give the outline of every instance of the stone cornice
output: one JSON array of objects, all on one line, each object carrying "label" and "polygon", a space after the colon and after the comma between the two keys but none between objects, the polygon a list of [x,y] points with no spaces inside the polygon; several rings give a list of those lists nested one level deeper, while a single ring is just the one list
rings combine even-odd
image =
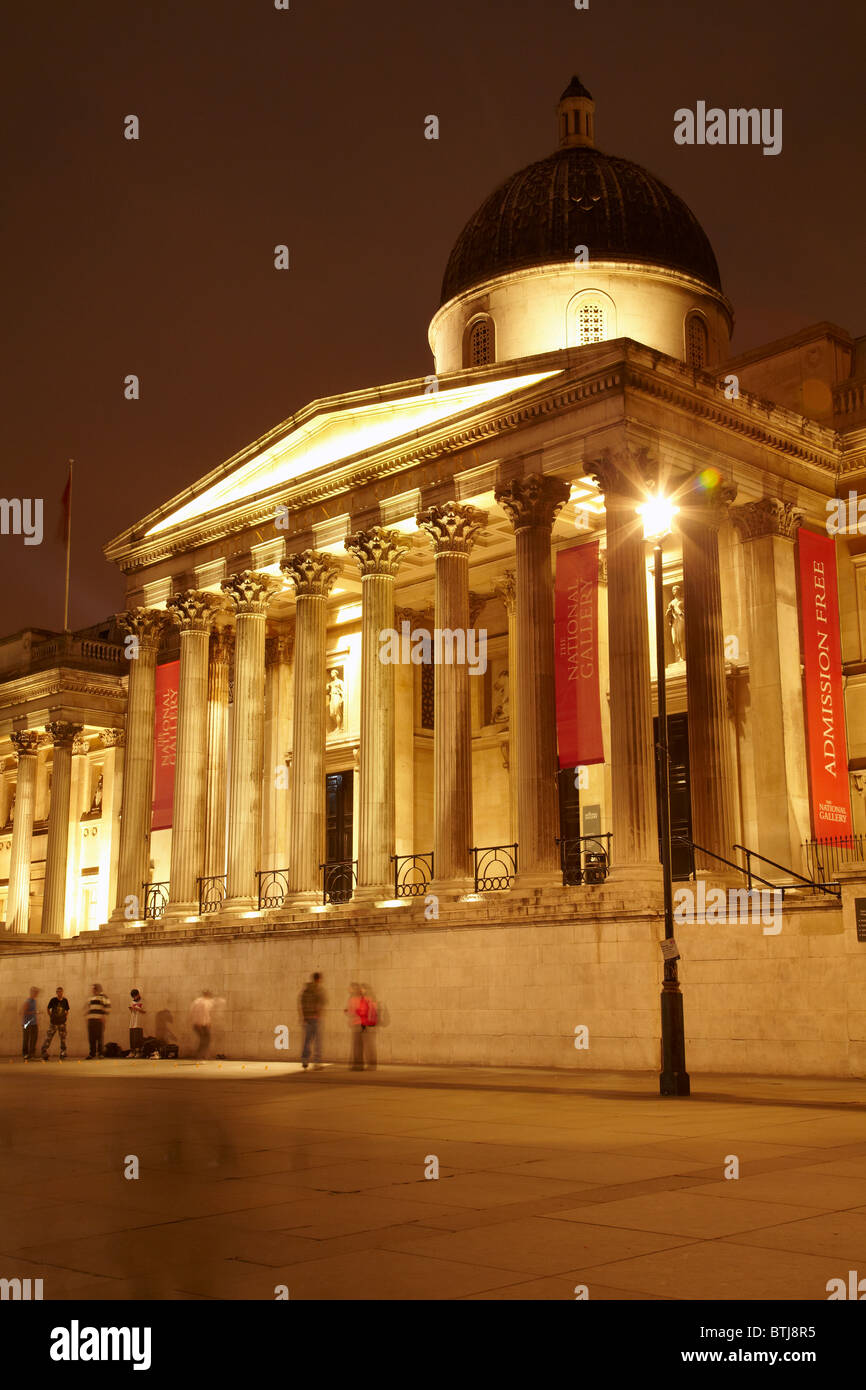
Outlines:
[{"label": "stone cornice", "polygon": [[39,672],[0,684],[0,710],[17,705],[68,694],[107,698],[121,701],[125,706],[126,698],[125,678],[107,675],[102,678],[97,674],[65,668],[57,668],[47,671]]},{"label": "stone cornice", "polygon": [[[576,380],[577,365],[564,353],[563,371],[480,409],[474,406],[469,420],[432,426],[410,442],[356,455],[330,468],[325,476],[309,477],[289,486],[283,485],[251,505],[249,498],[203,524],[192,523],[161,537],[130,539],[123,551],[116,541],[105,552],[128,574],[263,525],[272,525],[278,504],[297,511],[403,471],[439,461],[450,454],[457,453],[595,400],[636,392],[826,474],[829,483],[834,482],[843,461],[839,432],[819,425],[787,409],[743,391],[735,402],[726,400],[718,377],[696,371],[661,353],[624,339],[615,343],[616,355]],[[530,371],[531,358],[512,364],[515,375]],[[549,354],[543,365],[554,365]]]}]

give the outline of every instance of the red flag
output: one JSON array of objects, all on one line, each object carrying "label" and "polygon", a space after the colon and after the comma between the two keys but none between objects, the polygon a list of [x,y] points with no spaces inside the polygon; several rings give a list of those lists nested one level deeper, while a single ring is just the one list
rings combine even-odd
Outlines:
[{"label": "red flag", "polygon": [[798,537],[804,660],[805,709],[810,771],[811,804],[813,833],[816,839],[834,836],[847,837],[852,831],[841,653],[835,542],[832,536],[820,535],[800,527]]},{"label": "red flag", "polygon": [[559,768],[604,763],[598,661],[598,566],[599,548],[597,540],[558,552],[556,560],[555,615],[555,669]]}]

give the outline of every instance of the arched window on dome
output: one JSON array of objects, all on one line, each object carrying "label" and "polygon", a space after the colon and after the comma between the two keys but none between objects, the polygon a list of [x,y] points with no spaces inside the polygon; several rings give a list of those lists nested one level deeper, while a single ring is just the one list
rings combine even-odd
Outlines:
[{"label": "arched window on dome", "polygon": [[580,305],[578,312],[578,328],[579,342],[581,346],[604,341],[606,336],[605,311],[604,307],[600,302],[586,301]]},{"label": "arched window on dome", "polygon": [[567,342],[569,347],[588,345],[609,340],[616,337],[617,325],[616,320],[617,316],[614,302],[606,293],[596,290],[585,290],[572,297],[567,306]]},{"label": "arched window on dome", "polygon": [[708,366],[709,352],[709,337],[706,324],[702,316],[697,313],[690,313],[686,320],[686,360],[687,364],[698,369],[703,369]]},{"label": "arched window on dome", "polygon": [[492,364],[495,360],[495,332],[493,320],[488,315],[475,319],[469,326],[465,337],[464,366],[472,368]]}]

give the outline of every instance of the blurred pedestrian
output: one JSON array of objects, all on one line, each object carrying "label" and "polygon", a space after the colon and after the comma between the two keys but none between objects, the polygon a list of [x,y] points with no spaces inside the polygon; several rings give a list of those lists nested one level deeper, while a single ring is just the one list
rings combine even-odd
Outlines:
[{"label": "blurred pedestrian", "polygon": [[299,1006],[304,1032],[301,1060],[303,1069],[307,1069],[308,1059],[312,1059],[314,1066],[318,1068],[322,1065],[321,1058],[322,1041],[321,1036],[321,1017],[326,1001],[325,993],[321,985],[322,976],[320,972],[314,972],[302,991],[299,1000]]},{"label": "blurred pedestrian", "polygon": [[58,987],[54,996],[49,1002],[47,1011],[49,1016],[49,1028],[41,1050],[41,1057],[46,1058],[55,1033],[59,1033],[60,1041],[60,1060],[64,1060],[67,1052],[67,1024],[70,1005],[62,987]]},{"label": "blurred pedestrian", "polygon": [[144,1033],[143,1028],[143,1017],[146,1012],[141,994],[137,988],[133,988],[130,993],[129,1016],[129,1028],[130,1056],[135,1057],[140,1057]]},{"label": "blurred pedestrian", "polygon": [[92,995],[88,1002],[86,1018],[87,1023],[89,1050],[88,1059],[101,1058],[104,1054],[104,1038],[105,1022],[110,1011],[110,1001],[104,993],[100,984],[94,983],[92,987]]},{"label": "blurred pedestrian", "polygon": [[31,987],[28,998],[23,1005],[22,1016],[22,1053],[24,1062],[31,1060],[35,1054],[38,1036],[38,1018],[36,1001],[40,992],[38,987]]},{"label": "blurred pedestrian", "polygon": [[199,996],[194,1000],[190,1010],[190,1021],[198,1037],[198,1047],[194,1057],[198,1059],[206,1059],[209,1054],[211,1042],[211,1033],[213,1009],[216,1002],[210,990],[203,990]]},{"label": "blurred pedestrian", "polygon": [[377,1013],[375,1003],[367,994],[363,985],[357,982],[350,984],[350,997],[345,1011],[352,1033],[351,1070],[357,1070],[372,1069],[376,1068],[376,1058],[374,1038],[372,1031],[377,1021]]}]

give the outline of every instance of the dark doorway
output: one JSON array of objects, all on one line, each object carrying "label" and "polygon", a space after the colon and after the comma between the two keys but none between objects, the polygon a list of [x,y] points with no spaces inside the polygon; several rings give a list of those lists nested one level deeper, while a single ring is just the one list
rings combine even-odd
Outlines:
[{"label": "dark doorway", "polygon": [[353,795],[354,775],[350,770],[328,775],[326,779],[326,858],[328,863],[352,859],[353,839]]},{"label": "dark doorway", "polygon": [[[687,713],[668,714],[668,729],[672,875],[676,881],[690,878],[693,870],[693,856],[691,848],[692,829],[689,774],[688,719]],[[656,759],[656,787],[657,807],[659,802],[658,764]],[[658,739],[658,719],[653,719],[653,738]]]},{"label": "dark doorway", "polygon": [[348,901],[352,897],[355,879],[353,862],[353,772],[349,770],[326,776],[326,863],[324,887],[327,900],[334,902]]},{"label": "dark doorway", "polygon": [[577,782],[579,767],[560,769],[558,776],[559,814],[559,835],[562,840],[578,838],[581,834],[579,793]]}]

